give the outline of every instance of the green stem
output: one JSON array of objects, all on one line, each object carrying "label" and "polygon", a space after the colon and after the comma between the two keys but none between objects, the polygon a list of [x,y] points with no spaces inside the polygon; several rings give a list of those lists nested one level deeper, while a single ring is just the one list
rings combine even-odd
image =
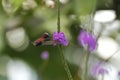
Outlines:
[{"label": "green stem", "polygon": [[57,18],[57,26],[58,28],[57,27],[59,33],[60,31],[60,2],[61,1],[57,0],[58,7]]},{"label": "green stem", "polygon": [[88,80],[87,79],[88,75],[87,77],[88,73],[88,65],[90,53],[89,53],[87,50],[86,55],[85,67],[84,80]]},{"label": "green stem", "polygon": [[64,66],[64,68],[68,76],[69,80],[73,80],[71,73],[69,69],[69,67],[66,60],[64,56],[63,48],[60,44],[59,46],[59,50],[62,52],[60,54],[62,62],[63,62]]}]

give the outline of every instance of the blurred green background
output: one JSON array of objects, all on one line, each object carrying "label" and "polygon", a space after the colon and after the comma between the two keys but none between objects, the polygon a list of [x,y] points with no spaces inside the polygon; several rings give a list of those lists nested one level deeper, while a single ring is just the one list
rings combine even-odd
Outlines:
[{"label": "blurred green background", "polygon": [[[67,75],[64,69],[63,64],[60,58],[60,52],[58,48],[58,47],[52,45],[48,45],[36,47],[30,42],[32,42],[38,38],[46,32],[53,34],[56,30],[57,32],[57,1],[55,0],[0,0],[0,80],[68,80]],[[81,80],[81,72],[84,61],[81,61],[85,58],[84,57],[82,53],[84,53],[84,49],[78,44],[77,36],[78,36],[81,29],[82,28],[84,28],[94,32],[96,34],[97,33],[95,29],[96,25],[95,26],[93,22],[95,22],[94,17],[96,11],[101,10],[114,10],[115,12],[116,18],[113,20],[109,22],[97,22],[102,26],[103,26],[101,30],[105,30],[104,26],[112,24],[115,20],[119,21],[120,17],[120,1],[118,0],[60,0],[60,4],[61,6],[60,10],[61,14],[60,19],[61,17],[61,31],[65,32],[65,33],[70,44],[65,49],[65,56],[69,64],[70,69],[74,80]],[[108,31],[110,35],[106,35],[116,40],[119,44],[120,40],[115,37],[119,35],[119,29],[117,29],[117,30],[114,34]],[[49,55],[47,60],[42,59],[41,55],[43,51],[47,51]],[[96,59],[101,59],[102,58],[93,54],[92,57]],[[88,80],[93,80],[93,76],[89,75],[90,79]],[[92,62],[95,60],[91,60]]]}]

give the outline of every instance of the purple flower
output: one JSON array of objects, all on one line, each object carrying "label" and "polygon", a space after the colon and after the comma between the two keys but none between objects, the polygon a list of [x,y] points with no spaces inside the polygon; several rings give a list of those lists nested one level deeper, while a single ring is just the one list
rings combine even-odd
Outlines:
[{"label": "purple flower", "polygon": [[95,64],[92,69],[92,74],[95,75],[105,75],[103,74],[107,73],[109,72],[105,69],[105,65],[98,63],[99,64]]},{"label": "purple flower", "polygon": [[104,75],[102,74],[108,73],[106,72],[108,71],[103,68],[99,68],[98,73],[99,74]]},{"label": "purple flower", "polygon": [[41,54],[41,58],[44,60],[48,59],[49,57],[49,53],[47,51],[43,51]]},{"label": "purple flower", "polygon": [[87,46],[89,50],[90,51],[94,51],[95,50],[97,45],[97,41],[94,35],[90,33],[85,30],[82,30],[79,35],[78,38],[79,43],[83,46]]},{"label": "purple flower", "polygon": [[54,45],[61,44],[65,46],[69,45],[68,44],[68,42],[66,38],[64,33],[63,32],[59,32],[58,34],[58,32],[54,32],[53,36],[54,44]]}]

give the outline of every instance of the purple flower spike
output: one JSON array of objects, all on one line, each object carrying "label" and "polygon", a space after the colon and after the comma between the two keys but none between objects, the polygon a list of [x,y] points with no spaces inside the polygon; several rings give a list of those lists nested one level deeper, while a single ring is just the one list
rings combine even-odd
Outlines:
[{"label": "purple flower spike", "polygon": [[105,69],[104,65],[105,67],[105,65],[98,63],[99,64],[95,64],[92,69],[92,74],[95,75],[105,75],[103,74],[107,73],[109,72]]},{"label": "purple flower spike", "polygon": [[65,46],[69,45],[68,44],[68,42],[66,38],[64,33],[63,32],[59,32],[58,34],[58,32],[54,32],[53,36],[54,44],[54,45],[61,44]]},{"label": "purple flower spike", "polygon": [[120,70],[118,73],[118,76],[120,76]]},{"label": "purple flower spike", "polygon": [[78,35],[78,40],[81,45],[83,46],[87,46],[89,50],[90,52],[91,50],[91,52],[95,50],[97,45],[97,41],[94,35],[90,33],[89,34],[86,30],[82,30],[80,33],[79,37]]},{"label": "purple flower spike", "polygon": [[41,54],[41,58],[44,60],[48,59],[49,57],[49,53],[47,51],[43,51]]}]

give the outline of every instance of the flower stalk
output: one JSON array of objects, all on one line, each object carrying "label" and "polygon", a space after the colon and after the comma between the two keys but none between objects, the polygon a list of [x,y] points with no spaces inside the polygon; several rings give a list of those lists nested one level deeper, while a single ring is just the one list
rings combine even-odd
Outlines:
[{"label": "flower stalk", "polygon": [[84,76],[84,80],[88,80],[87,76],[88,78],[88,65],[90,53],[89,53],[87,49],[86,53],[86,57],[85,64],[85,71]]},{"label": "flower stalk", "polygon": [[[79,33],[78,40],[80,44],[86,49],[86,56],[85,56],[85,71],[83,72],[83,80],[88,80],[88,62],[89,62],[89,57],[91,52],[93,52],[96,49],[97,46],[97,40],[96,40],[96,37],[91,33],[90,32],[87,32],[87,30],[83,29],[83,30],[81,30],[80,34]],[[87,49],[86,49],[87,48]]]},{"label": "flower stalk", "polygon": [[[62,61],[64,65],[64,68],[66,72],[69,79],[69,80],[73,80],[71,73],[69,69],[69,67],[66,60],[64,56],[63,46],[60,44],[58,47],[60,51],[60,56]],[[57,30],[59,34],[60,32],[60,0],[57,0],[58,9],[57,13],[58,11],[57,16]],[[66,42],[67,42],[67,41],[66,40]]]}]

